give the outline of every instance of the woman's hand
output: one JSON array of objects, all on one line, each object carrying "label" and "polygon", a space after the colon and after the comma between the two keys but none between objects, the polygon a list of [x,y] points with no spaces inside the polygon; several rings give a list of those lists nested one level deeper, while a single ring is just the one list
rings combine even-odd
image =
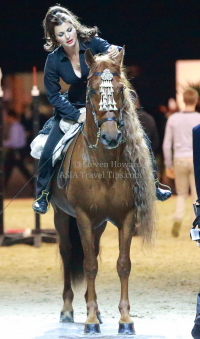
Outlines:
[{"label": "woman's hand", "polygon": [[84,107],[79,110],[81,114],[77,122],[80,123],[84,123],[86,119],[86,108]]},{"label": "woman's hand", "polygon": [[119,51],[117,46],[113,45],[112,44],[108,50],[108,53],[109,57],[114,58],[116,58],[117,54],[118,56]]}]

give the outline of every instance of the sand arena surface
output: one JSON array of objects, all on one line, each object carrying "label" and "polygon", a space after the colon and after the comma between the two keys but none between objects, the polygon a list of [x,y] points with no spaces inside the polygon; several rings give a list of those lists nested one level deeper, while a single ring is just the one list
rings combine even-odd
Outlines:
[{"label": "sand arena surface", "polygon": [[[170,233],[175,205],[175,196],[168,201],[164,203],[157,202],[158,218],[158,232],[154,248],[141,249],[141,241],[139,237],[134,237],[132,242],[131,253],[132,268],[129,287],[131,311],[137,331],[137,325],[142,328],[146,323],[157,324],[162,323],[165,328],[163,333],[169,330],[167,323],[177,327],[177,336],[179,329],[185,334],[185,338],[189,338],[195,314],[197,294],[199,290],[199,271],[200,251],[195,242],[191,241],[189,236],[192,202],[188,198],[187,211],[179,238],[172,238]],[[43,322],[57,323],[62,305],[62,291],[63,287],[61,262],[57,244],[43,244],[40,249],[25,245],[16,245],[9,247],[0,247],[0,322],[8,327],[26,320],[35,324]],[[118,255],[118,240],[117,229],[109,223],[101,241],[101,260],[99,260],[99,271],[96,284],[99,306],[103,319],[108,318],[116,320],[116,330],[119,318],[118,306],[120,295],[120,284],[116,269],[116,263]],[[34,215],[31,208],[32,199],[20,199],[13,202],[5,213],[5,221],[6,229],[23,228],[34,228]],[[84,298],[85,286],[84,284],[75,290],[74,310],[76,322],[83,322],[86,318],[86,308]],[[52,208],[49,213],[41,217],[42,223],[42,228],[53,228],[53,213]],[[183,338],[179,336],[174,338]]]}]

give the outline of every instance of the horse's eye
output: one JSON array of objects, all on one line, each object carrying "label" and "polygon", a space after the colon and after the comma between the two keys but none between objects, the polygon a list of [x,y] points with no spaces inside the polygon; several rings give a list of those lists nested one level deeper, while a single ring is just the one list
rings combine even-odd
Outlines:
[{"label": "horse's eye", "polygon": [[95,95],[97,93],[96,90],[92,89],[91,88],[90,93],[91,95]]}]

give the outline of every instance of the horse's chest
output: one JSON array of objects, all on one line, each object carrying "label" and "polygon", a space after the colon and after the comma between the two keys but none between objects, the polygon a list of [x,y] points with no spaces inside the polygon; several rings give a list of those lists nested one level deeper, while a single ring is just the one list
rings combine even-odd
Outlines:
[{"label": "horse's chest", "polygon": [[100,184],[97,179],[96,182],[94,182],[87,186],[84,191],[83,194],[85,197],[85,201],[88,205],[94,204],[98,206],[103,209],[107,209],[108,206],[113,208],[111,209],[113,210],[124,205],[129,206],[127,205],[132,205],[133,197],[131,186],[124,182],[116,182],[112,184],[112,183],[105,182],[104,184]]}]

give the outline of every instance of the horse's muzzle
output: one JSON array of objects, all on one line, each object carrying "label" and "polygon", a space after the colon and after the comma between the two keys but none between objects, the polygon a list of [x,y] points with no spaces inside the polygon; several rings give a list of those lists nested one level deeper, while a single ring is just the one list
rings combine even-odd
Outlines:
[{"label": "horse's muzzle", "polygon": [[110,149],[117,148],[120,144],[122,140],[122,134],[119,130],[114,136],[112,136],[108,133],[102,133],[101,136],[101,140],[104,145],[107,149]]}]

